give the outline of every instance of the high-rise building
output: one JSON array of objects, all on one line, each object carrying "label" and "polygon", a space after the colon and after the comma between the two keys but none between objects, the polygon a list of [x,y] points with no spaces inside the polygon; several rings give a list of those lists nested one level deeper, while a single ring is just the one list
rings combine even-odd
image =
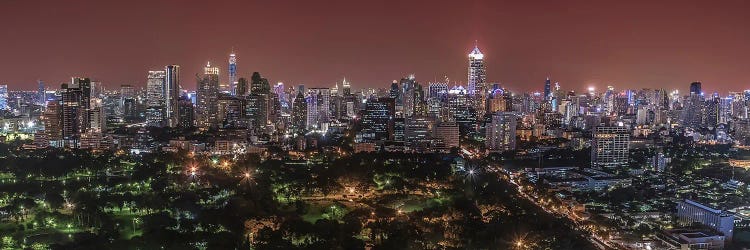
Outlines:
[{"label": "high-rise building", "polygon": [[248,82],[246,78],[239,78],[237,82],[235,94],[238,96],[244,96],[248,94]]},{"label": "high-rise building", "polygon": [[702,95],[702,86],[701,82],[692,82],[690,85],[690,94],[701,95]]},{"label": "high-rise building", "polygon": [[65,83],[61,85],[62,111],[62,135],[66,146],[77,147],[80,134],[84,132],[91,127],[89,116],[89,112],[91,105],[91,82],[89,78],[83,78],[73,77],[70,84]]},{"label": "high-rise building", "polygon": [[178,100],[178,122],[177,127],[188,128],[195,126],[194,111],[194,106],[190,98],[186,95],[182,95]]},{"label": "high-rise building", "polygon": [[264,132],[267,124],[269,123],[269,114],[274,113],[270,110],[272,107],[269,102],[270,98],[270,86],[269,81],[261,76],[259,72],[254,72],[251,77],[250,88],[251,86],[250,93],[247,97],[246,117],[250,119],[251,127],[255,129],[256,132]]},{"label": "high-rise building", "polygon": [[219,67],[211,67],[209,62],[204,69],[204,74],[197,79],[197,89],[196,93],[197,97],[196,104],[197,127],[204,129],[214,127],[218,127],[219,123],[217,118],[218,108],[219,86]]},{"label": "high-rise building", "polygon": [[544,88],[544,99],[546,100],[550,100],[552,95],[551,88],[551,81],[549,77],[547,77],[545,81]]},{"label": "high-rise building", "polygon": [[166,115],[165,90],[165,71],[149,71],[148,76],[146,90],[146,102],[147,106],[146,115],[147,126],[163,127],[165,124],[164,120]]},{"label": "high-rise building", "polygon": [[351,89],[351,87],[350,82],[349,82],[344,78],[342,82],[342,92],[343,96],[348,96],[352,94]]},{"label": "high-rise building", "polygon": [[8,86],[6,85],[0,85],[0,110],[9,110],[10,108],[8,104],[8,97],[9,99],[8,90]]},{"label": "high-rise building", "polygon": [[415,106],[417,102],[416,97],[416,92],[417,83],[415,79],[414,75],[411,75],[406,78],[401,79],[400,84],[401,88],[402,88],[401,92],[403,97],[402,102],[403,108],[402,106],[403,117],[410,117],[414,115],[415,110]]},{"label": "high-rise building", "polygon": [[63,138],[63,118],[62,107],[59,101],[53,100],[48,103],[45,111],[42,117],[43,122],[46,136],[48,141],[55,146],[60,146]]},{"label": "high-rise building", "polygon": [[43,81],[38,79],[37,101],[36,102],[37,105],[44,106],[46,102],[45,87],[45,85]]},{"label": "high-rise building", "polygon": [[231,95],[237,95],[237,86],[238,82],[237,79],[236,58],[236,54],[232,51],[229,56],[228,75],[228,79],[229,87]]},{"label": "high-rise building", "polygon": [[370,99],[365,103],[365,107],[362,115],[361,122],[362,129],[357,137],[358,141],[363,142],[367,142],[384,141],[389,139],[393,133],[393,122],[395,110],[395,100],[392,98],[381,98],[377,99]]},{"label": "high-rise building", "polygon": [[516,146],[516,134],[517,120],[516,115],[510,112],[497,112],[492,115],[491,120],[486,126],[485,137],[486,135],[485,146],[490,151],[499,152],[511,150],[515,150]]},{"label": "high-rise building", "polygon": [[469,54],[468,77],[468,84],[467,89],[476,113],[476,118],[480,119],[484,117],[486,107],[486,96],[487,92],[486,83],[486,75],[483,55],[476,44],[474,48]]},{"label": "high-rise building", "polygon": [[165,68],[164,88],[165,102],[165,113],[166,125],[172,127],[177,127],[179,118],[179,107],[178,109],[180,94],[180,65],[167,65]]},{"label": "high-rise building", "polygon": [[298,88],[296,96],[292,103],[292,128],[291,130],[295,133],[302,133],[306,129],[307,115],[307,104],[302,88]]},{"label": "high-rise building", "polygon": [[622,166],[626,166],[628,162],[630,135],[627,128],[623,126],[595,126],[592,142],[592,166],[599,168],[608,168]]},{"label": "high-rise building", "polygon": [[467,90],[469,95],[474,95],[479,93],[484,90],[485,86],[486,77],[484,61],[484,56],[476,45],[473,49],[468,55],[469,60],[468,73],[468,86]]},{"label": "high-rise building", "polygon": [[327,131],[331,117],[330,94],[330,88],[309,88],[307,91],[307,130]]}]

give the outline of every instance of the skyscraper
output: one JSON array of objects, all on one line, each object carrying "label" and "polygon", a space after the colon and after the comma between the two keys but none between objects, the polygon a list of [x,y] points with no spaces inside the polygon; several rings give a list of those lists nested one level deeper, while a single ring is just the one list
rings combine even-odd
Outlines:
[{"label": "skyscraper", "polygon": [[547,77],[545,81],[544,88],[544,96],[545,100],[550,100],[552,96],[551,87],[551,81],[549,77]]},{"label": "skyscraper", "polygon": [[236,54],[232,51],[229,56],[228,78],[230,93],[233,95],[238,95],[237,88],[237,81],[236,58]]},{"label": "skyscraper", "polygon": [[177,127],[180,114],[179,113],[179,107],[178,109],[180,94],[180,65],[167,65],[165,68],[164,88],[165,98],[165,113],[166,125],[172,127]]},{"label": "skyscraper", "polygon": [[702,86],[701,82],[692,82],[690,85],[690,92],[691,94],[700,95],[702,94]]},{"label": "skyscraper", "polygon": [[146,102],[147,106],[146,115],[147,125],[150,126],[161,127],[165,125],[164,121],[166,112],[165,101],[165,71],[149,71],[148,74],[146,93]]},{"label": "skyscraper", "polygon": [[307,92],[307,129],[310,130],[327,131],[331,116],[330,95],[330,88],[309,88]]},{"label": "skyscraper", "polygon": [[248,89],[248,83],[246,78],[239,78],[237,82],[235,94],[238,96],[243,96],[247,95]]},{"label": "skyscraper", "polygon": [[394,107],[394,98],[380,98],[378,99],[371,99],[366,102],[362,117],[361,124],[362,128],[357,138],[359,142],[369,142],[384,141],[390,139],[393,133]]},{"label": "skyscraper", "polygon": [[476,44],[474,48],[469,54],[468,77],[468,93],[472,100],[477,119],[482,119],[484,116],[486,108],[486,75],[483,55]]},{"label": "skyscraper", "polygon": [[178,122],[177,127],[187,128],[194,127],[194,106],[192,102],[187,95],[182,95],[178,100]]},{"label": "skyscraper", "polygon": [[270,109],[269,101],[270,87],[269,81],[261,76],[259,72],[254,72],[251,77],[250,89],[250,93],[247,98],[246,116],[250,119],[251,125],[257,132],[261,132],[265,131],[265,127],[269,121],[269,117]]},{"label": "skyscraper", "polygon": [[299,133],[303,132],[306,128],[307,114],[307,104],[304,95],[304,90],[300,87],[297,91],[296,97],[293,99],[292,108],[292,131],[295,133]]},{"label": "skyscraper", "polygon": [[469,60],[468,71],[468,94],[472,96],[481,93],[481,91],[484,91],[486,78],[484,61],[483,58],[484,56],[476,45],[473,49],[468,55]]},{"label": "skyscraper", "polygon": [[213,127],[218,127],[218,122],[217,118],[218,108],[219,82],[219,67],[211,67],[210,61],[204,69],[204,74],[197,79],[197,92],[196,90],[197,97],[196,104],[197,126],[200,128],[205,129]]},{"label": "skyscraper", "polygon": [[8,99],[9,98],[7,85],[0,85],[0,110],[9,110]]},{"label": "skyscraper", "polygon": [[73,77],[70,84],[65,83],[61,85],[62,109],[62,136],[65,141],[65,145],[77,147],[80,134],[86,131],[90,126],[89,112],[91,101],[91,82],[89,78],[83,78]]},{"label": "skyscraper", "polygon": [[44,82],[42,80],[38,80],[37,100],[36,103],[37,105],[44,106],[46,101],[45,88]]}]

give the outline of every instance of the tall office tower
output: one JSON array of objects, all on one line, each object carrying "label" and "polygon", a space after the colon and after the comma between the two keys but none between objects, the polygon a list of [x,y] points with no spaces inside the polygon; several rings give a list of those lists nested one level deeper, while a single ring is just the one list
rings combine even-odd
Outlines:
[{"label": "tall office tower", "polygon": [[47,105],[47,108],[43,114],[42,118],[44,126],[47,139],[51,145],[56,146],[60,146],[61,141],[63,138],[63,118],[62,107],[59,100],[50,101]]},{"label": "tall office tower", "polygon": [[292,103],[292,129],[293,133],[302,133],[306,129],[307,115],[307,103],[304,94],[302,90],[298,90],[295,98]]},{"label": "tall office tower", "polygon": [[413,115],[420,116],[426,116],[428,112],[428,105],[425,96],[425,92],[422,86],[422,85],[417,83],[415,86],[414,91],[414,111]]},{"label": "tall office tower", "polygon": [[615,99],[616,99],[618,95],[615,91],[613,86],[607,86],[607,89],[604,94],[604,110],[606,114],[611,114],[615,112]]},{"label": "tall office tower", "polygon": [[592,167],[601,168],[608,168],[622,166],[627,166],[629,149],[630,135],[627,128],[623,126],[598,126],[594,129],[594,133],[592,141]]},{"label": "tall office tower", "polygon": [[342,92],[343,96],[348,96],[352,94],[351,89],[350,81],[349,83],[344,77],[342,84]]},{"label": "tall office tower", "polygon": [[63,140],[68,141],[64,144],[77,148],[80,134],[90,128],[89,111],[91,103],[91,82],[89,78],[83,78],[73,77],[70,84],[65,83],[61,85],[62,111],[62,132]]},{"label": "tall office tower", "polygon": [[46,102],[45,87],[44,83],[42,80],[38,80],[38,84],[37,97],[36,104],[42,106],[44,106]]},{"label": "tall office tower", "polygon": [[331,117],[330,94],[330,88],[309,88],[307,92],[307,129],[310,130],[327,131]]},{"label": "tall office tower", "polygon": [[468,89],[468,94],[472,96],[478,94],[484,90],[486,78],[484,61],[483,59],[483,55],[476,44],[473,49],[468,55],[469,60],[468,71]]},{"label": "tall office tower", "polygon": [[247,97],[246,117],[250,118],[251,126],[256,132],[264,132],[269,120],[269,109],[269,103],[270,85],[268,80],[260,76],[259,72],[254,72],[251,77],[250,89],[250,93]]},{"label": "tall office tower", "polygon": [[359,135],[357,137],[357,142],[372,142],[389,140],[393,132],[393,124],[395,109],[395,100],[392,98],[379,98],[377,99],[369,99],[365,104],[365,106],[361,120],[361,124],[362,128]]},{"label": "tall office tower", "polygon": [[9,99],[8,90],[8,86],[6,85],[0,85],[0,110],[9,110],[10,108],[8,104],[8,97]]},{"label": "tall office tower", "polygon": [[165,125],[166,108],[165,97],[165,71],[149,71],[148,74],[146,90],[146,104],[147,108],[146,113],[147,126],[162,127]]},{"label": "tall office tower", "polygon": [[179,113],[178,103],[181,95],[180,90],[180,65],[167,65],[165,68],[164,88],[165,98],[165,112],[166,125],[170,127],[178,127]]},{"label": "tall office tower", "polygon": [[204,74],[197,79],[196,104],[197,126],[202,129],[215,128],[219,125],[217,120],[219,87],[219,68],[210,66],[209,62],[204,69]]},{"label": "tall office tower", "polygon": [[248,82],[246,78],[239,78],[237,82],[235,94],[238,96],[244,96],[248,94]]},{"label": "tall office tower", "polygon": [[126,119],[124,120],[130,121],[135,120],[138,115],[136,98],[135,97],[135,91],[132,85],[121,85],[120,95],[119,112],[120,115]]},{"label": "tall office tower", "polygon": [[702,95],[702,86],[701,82],[692,82],[690,85],[690,94]]},{"label": "tall office tower", "polygon": [[549,77],[547,77],[545,81],[544,88],[544,99],[548,101],[551,100],[552,96],[551,85],[551,81]]},{"label": "tall office tower", "polygon": [[486,108],[486,75],[483,55],[476,44],[474,48],[469,54],[468,79],[468,93],[473,103],[473,106],[476,113],[475,119],[480,119],[484,117]]},{"label": "tall office tower", "polygon": [[229,87],[231,95],[237,95],[237,83],[238,83],[237,79],[236,58],[236,54],[232,51],[229,56],[228,75],[228,79]]},{"label": "tall office tower", "polygon": [[704,120],[704,115],[706,111],[705,99],[701,89],[701,82],[693,82],[690,86],[690,93],[686,98],[683,106],[682,121],[682,125],[686,127],[697,128],[703,125],[705,125]]},{"label": "tall office tower", "polygon": [[284,83],[282,82],[278,82],[277,84],[273,86],[273,90],[272,93],[275,94],[278,100],[279,106],[279,110],[282,114],[286,113],[288,114],[291,107],[289,97],[284,87]]},{"label": "tall office tower", "polygon": [[195,126],[194,111],[194,106],[190,98],[186,95],[182,95],[178,100],[178,116],[179,114],[177,126],[183,128],[190,128]]},{"label": "tall office tower", "polygon": [[403,109],[402,107],[404,117],[410,117],[414,115],[415,106],[416,100],[416,95],[415,90],[417,84],[414,75],[411,75],[406,78],[402,78],[400,81],[400,85],[402,89],[401,93],[403,96],[402,101]]},{"label": "tall office tower", "polygon": [[720,123],[721,119],[721,99],[718,94],[714,94],[710,99],[706,100],[704,104],[705,110],[704,114],[705,114],[703,125],[706,127],[715,128]]},{"label": "tall office tower", "polygon": [[102,133],[106,133],[106,114],[102,105],[102,99],[94,96],[91,100],[90,106],[87,112],[88,121],[89,127],[86,128],[84,132]]},{"label": "tall office tower", "polygon": [[516,146],[516,128],[517,124],[516,115],[510,112],[495,112],[491,118],[491,122],[487,124],[485,134],[486,138],[485,143],[486,148],[490,151],[499,152],[511,150],[515,150]]}]

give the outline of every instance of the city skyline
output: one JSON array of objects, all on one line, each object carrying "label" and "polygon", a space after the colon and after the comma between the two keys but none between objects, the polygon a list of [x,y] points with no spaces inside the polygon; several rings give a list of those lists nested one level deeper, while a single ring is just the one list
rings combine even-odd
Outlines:
[{"label": "city skyline", "polygon": [[[102,82],[112,90],[123,83],[145,87],[145,72],[171,64],[182,65],[183,78],[199,73],[207,60],[219,66],[222,84],[227,81],[227,57],[232,50],[237,53],[237,77],[249,77],[252,72],[261,72],[272,82],[284,82],[291,86],[328,87],[346,77],[355,88],[386,88],[392,80],[414,73],[420,83],[440,81],[446,77],[465,86],[465,58],[476,40],[486,57],[487,81],[518,91],[542,91],[544,80],[548,75],[564,88],[583,92],[589,85],[604,90],[609,84],[623,90],[657,86],[687,92],[686,82],[703,81],[706,93],[747,90],[745,69],[750,67],[743,59],[749,54],[744,43],[749,34],[742,27],[741,12],[748,3],[739,2],[714,5],[703,3],[674,5],[669,2],[653,3],[602,3],[583,1],[544,5],[476,1],[469,4],[441,2],[424,6],[414,2],[381,5],[343,2],[323,7],[308,3],[282,2],[262,4],[224,1],[204,12],[190,4],[174,7],[182,11],[167,14],[169,18],[151,17],[163,6],[172,6],[169,1],[149,2],[136,2],[128,5],[79,1],[72,3],[45,3],[26,1],[2,3],[0,15],[9,22],[0,22],[2,29],[15,39],[12,46],[1,46],[0,51],[4,56],[2,67],[6,72],[0,82],[12,89],[35,90],[37,80],[43,80],[50,86],[56,86],[73,76],[85,76]],[[217,10],[226,7],[252,11],[253,18],[244,18]],[[68,13],[87,13],[96,22],[67,18]],[[408,9],[410,15],[395,15],[398,9]],[[31,13],[15,10],[28,9],[31,4],[37,12]],[[450,13],[457,13],[436,18],[434,13]],[[204,36],[194,37],[195,30],[203,31]],[[183,84],[183,88],[193,90],[193,84]],[[275,22],[253,22],[254,18]],[[190,19],[200,13],[204,18]],[[129,16],[145,16],[133,19]]]}]

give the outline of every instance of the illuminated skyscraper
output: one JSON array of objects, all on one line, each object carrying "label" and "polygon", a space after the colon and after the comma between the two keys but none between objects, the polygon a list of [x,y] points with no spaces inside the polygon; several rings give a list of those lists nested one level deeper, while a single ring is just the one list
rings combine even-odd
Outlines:
[{"label": "illuminated skyscraper", "polygon": [[89,112],[91,101],[91,82],[89,78],[85,78],[73,77],[70,84],[65,83],[61,85],[62,111],[62,135],[66,145],[73,147],[77,147],[80,134],[84,132],[90,127]]},{"label": "illuminated skyscraper", "polygon": [[690,85],[690,92],[691,94],[700,95],[702,94],[702,86],[701,82],[692,82]]},{"label": "illuminated skyscraper", "polygon": [[296,133],[301,133],[306,129],[307,115],[307,104],[304,95],[304,88],[300,87],[299,86],[296,96],[293,101],[292,106],[292,131]]},{"label": "illuminated skyscraper", "polygon": [[236,55],[232,50],[232,52],[229,56],[228,78],[229,87],[230,89],[230,93],[233,95],[238,95],[237,90],[237,85],[236,64]]},{"label": "illuminated skyscraper", "polygon": [[545,81],[544,88],[544,96],[545,100],[550,100],[552,96],[551,87],[551,82],[549,77],[547,77]]},{"label": "illuminated skyscraper", "polygon": [[167,65],[165,68],[164,88],[165,98],[165,113],[166,125],[170,127],[177,127],[180,114],[179,113],[180,84],[180,66],[176,65]]},{"label": "illuminated skyscraper", "polygon": [[36,102],[37,105],[44,106],[46,101],[45,88],[44,82],[42,80],[38,80],[38,85],[37,98],[38,98]]},{"label": "illuminated skyscraper", "polygon": [[472,96],[473,105],[476,112],[476,117],[481,119],[485,113],[486,91],[487,93],[486,84],[486,79],[485,66],[483,58],[484,56],[481,52],[476,44],[474,48],[468,55],[469,59],[468,72],[468,93],[471,98]]},{"label": "illuminated skyscraper", "polygon": [[480,93],[480,91],[484,90],[486,78],[485,67],[483,59],[484,56],[476,45],[475,45],[474,49],[468,54],[469,59],[468,74],[468,95],[474,95]]},{"label": "illuminated skyscraper", "polygon": [[165,105],[165,93],[164,89],[165,85],[165,71],[149,71],[147,80],[146,99],[147,106],[146,115],[147,125],[150,126],[161,127],[165,125],[164,121],[166,108]]},{"label": "illuminated skyscraper", "polygon": [[0,85],[0,110],[9,110],[8,99],[8,92],[7,85]]},{"label": "illuminated skyscraper", "polygon": [[218,109],[219,81],[219,67],[210,67],[210,61],[204,69],[204,74],[197,79],[197,87],[196,96],[197,94],[196,106],[197,126],[202,129],[213,127],[218,127],[218,121],[217,117]]}]

